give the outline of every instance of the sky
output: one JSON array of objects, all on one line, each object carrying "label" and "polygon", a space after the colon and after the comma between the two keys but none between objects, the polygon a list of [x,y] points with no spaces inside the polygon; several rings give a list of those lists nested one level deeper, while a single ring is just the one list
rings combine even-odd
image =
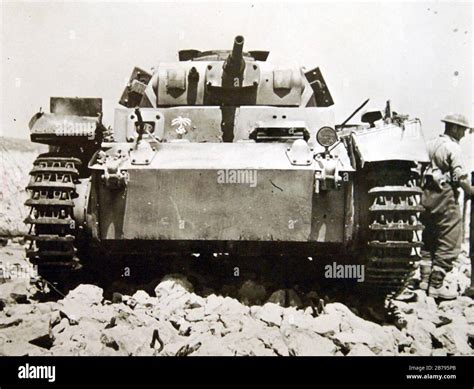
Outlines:
[{"label": "sky", "polygon": [[[245,50],[270,50],[269,61],[280,65],[320,66],[335,101],[336,120],[341,122],[366,99],[371,98],[367,109],[382,109],[389,98],[394,111],[421,118],[427,139],[442,132],[441,117],[450,112],[464,113],[473,123],[473,3],[456,1],[430,2],[285,2],[222,2],[216,3],[194,2],[18,2],[1,1],[1,120],[0,135],[23,138],[29,137],[28,121],[41,107],[48,112],[50,96],[102,97],[104,101],[104,122],[113,125],[113,112],[134,65],[148,70],[160,62],[175,61],[179,49],[230,49],[235,35],[245,35]],[[464,151],[471,156],[474,134],[461,141]]]}]

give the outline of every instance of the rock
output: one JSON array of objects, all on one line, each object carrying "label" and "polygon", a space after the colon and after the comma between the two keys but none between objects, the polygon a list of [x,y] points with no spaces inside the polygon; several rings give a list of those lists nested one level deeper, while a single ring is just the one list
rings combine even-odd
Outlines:
[{"label": "rock", "polygon": [[173,294],[162,300],[158,300],[157,304],[162,304],[170,306],[174,306],[180,309],[192,309],[197,308],[204,307],[206,303],[206,299],[193,293],[186,293],[182,294],[180,293],[178,294]]},{"label": "rock", "polygon": [[262,304],[265,300],[266,296],[266,290],[264,286],[255,282],[251,280],[246,280],[238,291],[239,300],[246,305],[258,305]]},{"label": "rock", "polygon": [[258,319],[264,322],[270,326],[280,326],[281,322],[282,322],[283,310],[279,305],[271,303],[267,303],[258,310],[256,312],[253,316]]},{"label": "rock", "polygon": [[447,350],[441,349],[433,349],[431,356],[444,357],[448,355],[446,351]]},{"label": "rock", "polygon": [[384,327],[385,331],[389,332],[395,341],[395,345],[397,346],[399,352],[401,352],[405,350],[405,349],[409,349],[412,344],[413,340],[412,338],[408,337],[405,333],[401,331],[397,328],[393,326],[386,326],[388,327]]},{"label": "rock", "polygon": [[226,331],[226,329],[224,325],[221,321],[215,321],[209,324],[209,332],[212,336],[213,335],[220,337],[225,335]]},{"label": "rock", "polygon": [[19,318],[15,318],[17,319],[10,319],[4,320],[6,319],[0,319],[0,329],[3,329],[11,327],[20,325],[23,321],[23,319]]},{"label": "rock", "polygon": [[210,333],[211,331],[210,332],[211,323],[210,323],[206,321],[197,321],[199,322],[194,322],[190,323],[190,334],[193,333],[193,334],[198,333]]},{"label": "rock", "polygon": [[370,335],[370,339],[374,341],[370,344],[365,343],[370,347],[372,351],[378,354],[384,350],[392,353],[396,350],[395,340],[391,334],[385,331],[383,327],[375,323],[363,319],[357,316],[346,306],[340,303],[333,303],[326,305],[325,310],[327,314],[340,315],[340,332],[359,332],[361,331]]},{"label": "rock", "polygon": [[309,306],[310,307],[306,307],[304,311],[304,314],[309,316],[313,316],[314,312],[313,307]]},{"label": "rock", "polygon": [[447,317],[451,319],[458,316],[463,315],[463,311],[467,308],[474,306],[474,300],[469,297],[464,296],[460,296],[454,300],[446,301],[441,302],[438,306],[439,311],[441,311]]},{"label": "rock", "polygon": [[126,305],[132,309],[134,309],[137,305],[137,301],[132,297],[127,297],[129,298],[124,298],[123,301]]},{"label": "rock", "polygon": [[[157,321],[152,328],[156,332],[155,336],[160,340],[157,342],[162,344],[164,348],[163,347],[161,351],[165,352],[164,349],[168,345],[177,344],[183,341],[185,341],[188,339],[186,337],[180,336],[178,332],[169,322]],[[159,346],[155,345],[155,349]],[[172,355],[170,354],[164,354],[167,355]]]},{"label": "rock", "polygon": [[167,295],[161,298],[156,298],[156,302],[153,308],[154,316],[161,319],[166,320],[173,316],[185,316],[185,310],[201,307],[205,306],[206,300],[203,298],[192,293],[187,292],[179,286],[171,295]]},{"label": "rock", "polygon": [[244,324],[243,322],[244,320],[242,315],[237,313],[238,314],[227,313],[229,312],[224,312],[224,313],[220,315],[220,320],[222,323],[224,327],[223,335],[226,335],[232,333],[240,332],[242,329]]},{"label": "rock", "polygon": [[177,324],[178,326],[178,332],[180,336],[189,336],[192,330],[191,323],[187,322],[184,318],[181,318]]},{"label": "rock", "polygon": [[293,308],[294,312],[288,308],[284,310],[284,319],[281,327],[288,325],[290,326],[289,331],[294,326],[303,329],[313,331],[324,336],[330,336],[340,332],[340,327],[341,317],[339,314],[332,312],[329,314],[323,314],[315,318],[305,312],[303,313]]},{"label": "rock", "polygon": [[374,356],[375,354],[371,351],[369,347],[363,344],[357,344],[353,346],[347,355],[348,356]]},{"label": "rock", "polygon": [[180,274],[166,275],[156,287],[155,290],[155,294],[159,299],[165,297],[169,295],[178,293],[182,294],[187,293],[192,293],[194,289],[193,286],[186,277]]},{"label": "rock", "polygon": [[427,356],[431,355],[432,349],[432,336],[435,332],[436,327],[433,323],[426,321],[419,320],[413,317],[408,317],[407,320],[406,334],[413,338],[413,342],[410,350],[412,354]]},{"label": "rock", "polygon": [[41,313],[36,307],[35,305],[31,304],[23,304],[21,305],[12,305],[8,307],[5,311],[5,315],[8,317],[18,317],[23,318],[33,313],[37,313],[37,312]]},{"label": "rock", "polygon": [[472,355],[473,352],[468,343],[468,330],[467,326],[459,325],[455,323],[453,323],[437,328],[434,332],[435,338],[441,343],[448,354],[455,355]]},{"label": "rock", "polygon": [[53,326],[50,325],[53,338],[58,338],[62,332],[64,332],[69,326],[69,320],[66,318],[62,318],[60,322],[57,325]]},{"label": "rock", "polygon": [[[57,332],[54,340],[54,344],[51,350],[56,355],[106,355],[111,353],[110,349],[103,345],[100,339],[101,335],[101,328],[96,321],[89,319],[84,319],[74,326],[69,326],[66,322],[61,332]],[[63,320],[62,322],[52,329],[54,334],[57,327],[63,326]]]},{"label": "rock", "polygon": [[[348,351],[352,350],[355,346],[360,344],[368,346],[372,350],[376,346],[376,342],[370,333],[366,332],[362,330],[355,330],[353,331],[346,331],[339,333],[332,337],[335,343],[343,349]],[[377,354],[383,350],[379,349]]]},{"label": "rock", "polygon": [[50,313],[58,309],[56,302],[44,302],[42,303],[35,303],[35,305],[34,306],[36,310],[42,314]]},{"label": "rock", "polygon": [[192,309],[187,311],[186,318],[187,321],[191,322],[195,322],[204,320],[205,312],[205,308],[201,307],[202,308],[198,308]]},{"label": "rock", "polygon": [[337,349],[334,343],[330,340],[308,330],[296,329],[288,333],[285,338],[285,342],[288,348],[290,355],[303,356],[322,356],[333,355],[336,353]]},{"label": "rock", "polygon": [[287,305],[291,307],[301,308],[303,305],[303,304],[298,294],[292,289],[288,289],[287,292]]},{"label": "rock", "polygon": [[[107,337],[118,345],[118,349],[126,355],[154,355],[154,350],[151,346],[153,338],[153,328],[147,328],[143,327],[139,328],[135,328],[132,330],[121,327],[115,327],[104,331],[104,333]],[[156,347],[159,347],[158,343]]]},{"label": "rock", "polygon": [[101,343],[110,348],[114,350],[114,351],[118,351],[120,347],[114,339],[103,333],[102,333],[100,337],[100,339]]},{"label": "rock", "polygon": [[222,303],[219,308],[217,312],[220,314],[223,314],[228,313],[233,314],[248,315],[251,309],[247,306],[242,304],[237,300],[233,298],[227,297],[225,297],[222,301]]},{"label": "rock", "polygon": [[263,331],[259,331],[257,336],[260,341],[264,343],[265,347],[271,349],[276,355],[281,356],[289,356],[289,352],[288,347],[282,334],[276,327],[269,327]]},{"label": "rock", "polygon": [[270,297],[268,298],[267,303],[271,303],[281,305],[279,306],[285,307],[286,305],[286,294],[285,290],[281,290],[281,289],[272,293]]},{"label": "rock", "polygon": [[470,307],[466,307],[463,312],[466,319],[469,325],[470,324],[474,324],[474,306]]},{"label": "rock", "polygon": [[437,317],[435,321],[432,323],[437,327],[438,327],[451,323],[453,320],[446,316],[442,315],[437,315]]},{"label": "rock", "polygon": [[311,315],[307,315],[303,312],[299,311],[293,307],[289,307],[283,310],[282,309],[283,315],[283,320],[281,326],[284,327],[288,327],[296,326],[305,329],[310,329],[313,317]]},{"label": "rock", "polygon": [[73,290],[69,292],[63,300],[63,304],[67,304],[68,301],[73,301],[89,305],[99,305],[103,300],[103,290],[95,285],[81,284]]},{"label": "rock", "polygon": [[154,326],[158,321],[153,317],[149,315],[146,311],[138,310],[133,310],[129,307],[125,305],[121,304],[121,305],[116,306],[112,316],[110,317],[108,322],[107,327],[111,328],[115,326],[122,326],[133,329],[134,328],[146,326]]},{"label": "rock", "polygon": [[152,306],[153,304],[150,296],[146,292],[142,290],[138,290],[132,297],[133,300],[135,300],[136,304],[144,306]]},{"label": "rock", "polygon": [[52,338],[49,325],[50,319],[50,315],[48,314],[42,315],[37,313],[33,313],[20,318],[16,317],[3,322],[1,334],[5,338],[6,350],[1,351],[0,353],[4,355],[22,355],[25,351],[31,350],[31,347],[27,346],[24,342],[28,342],[33,345],[45,348],[50,348],[52,344]]},{"label": "rock", "polygon": [[421,302],[416,302],[414,310],[417,316],[421,320],[425,320],[434,323],[438,322],[439,318],[437,312],[438,311],[436,303],[433,297],[429,297],[425,296],[424,300]]},{"label": "rock", "polygon": [[200,356],[232,356],[236,354],[227,346],[227,341],[219,337],[213,336],[209,334],[203,334],[197,339],[202,345],[191,355]]},{"label": "rock", "polygon": [[253,331],[249,332],[244,331],[236,333],[231,333],[225,336],[223,339],[228,348],[233,355],[240,356],[272,356],[276,355],[272,349],[266,347],[264,343],[259,339],[255,335]]},{"label": "rock", "polygon": [[410,314],[414,313],[415,310],[413,304],[410,304],[402,301],[392,300],[392,302],[391,303],[401,312],[405,314]]},{"label": "rock", "polygon": [[206,315],[210,315],[212,314],[220,307],[224,300],[224,298],[219,296],[214,295],[210,295],[206,297],[205,306],[205,313]]},{"label": "rock", "polygon": [[18,303],[19,304],[24,304],[28,302],[28,298],[35,292],[35,288],[31,286],[29,280],[23,279],[14,279],[0,284],[0,296],[2,296],[5,305]]},{"label": "rock", "polygon": [[313,319],[312,319],[310,328],[317,333],[324,336],[330,336],[335,334],[340,331],[340,316],[336,314],[333,313],[329,314],[323,314]]},{"label": "rock", "polygon": [[73,301],[66,301],[66,305],[63,305],[60,310],[61,317],[68,319],[70,325],[77,325],[80,319],[84,317],[89,317],[92,313],[89,307],[77,302]]}]

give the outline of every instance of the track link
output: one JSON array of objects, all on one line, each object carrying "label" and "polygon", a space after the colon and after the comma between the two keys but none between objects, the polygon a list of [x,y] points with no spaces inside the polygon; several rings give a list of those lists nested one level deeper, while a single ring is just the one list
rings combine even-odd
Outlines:
[{"label": "track link", "polygon": [[26,254],[33,264],[38,265],[38,273],[47,280],[54,283],[62,280],[67,274],[79,268],[79,263],[75,255],[76,251],[74,246],[75,236],[74,203],[73,199],[77,196],[76,186],[79,176],[78,167],[81,163],[80,159],[58,155],[56,152],[39,155],[35,161],[30,174],[30,181],[26,189],[30,192],[30,197],[24,204],[30,207],[30,212],[24,222],[30,225],[28,234],[25,238],[29,243]]},{"label": "track link", "polygon": [[369,254],[366,272],[366,283],[389,296],[395,296],[405,288],[415,268],[416,262],[420,260],[420,250],[422,246],[421,233],[424,227],[419,220],[420,213],[424,209],[421,204],[421,189],[416,187],[411,180],[406,186],[395,186],[391,185],[374,187],[368,191],[371,199],[371,205],[369,209],[369,237],[368,248]]}]

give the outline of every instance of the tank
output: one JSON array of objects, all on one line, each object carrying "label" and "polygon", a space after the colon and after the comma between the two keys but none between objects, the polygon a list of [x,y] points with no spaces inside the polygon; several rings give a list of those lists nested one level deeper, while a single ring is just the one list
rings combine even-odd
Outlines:
[{"label": "tank", "polygon": [[[59,280],[72,269],[93,264],[105,270],[118,255],[129,254],[153,257],[187,253],[225,253],[238,256],[286,255],[309,256],[315,261],[327,253],[348,254],[352,262],[365,265],[365,285],[393,295],[402,289],[420,256],[421,240],[419,168],[428,159],[420,121],[391,111],[389,102],[384,111],[366,112],[361,117],[362,125],[336,124],[333,98],[319,68],[287,67],[274,66],[266,61],[269,53],[265,51],[244,51],[244,37],[236,36],[232,50],[181,50],[177,62],[160,63],[151,73],[135,67],[115,111],[113,125],[107,126],[102,123],[102,100],[97,98],[50,98],[50,113],[38,112],[30,122],[31,141],[50,145],[50,152],[38,156],[31,171],[31,179],[27,187],[31,197],[25,202],[31,211],[25,222],[30,225],[28,256],[49,279]],[[361,112],[362,105],[348,119]]]}]

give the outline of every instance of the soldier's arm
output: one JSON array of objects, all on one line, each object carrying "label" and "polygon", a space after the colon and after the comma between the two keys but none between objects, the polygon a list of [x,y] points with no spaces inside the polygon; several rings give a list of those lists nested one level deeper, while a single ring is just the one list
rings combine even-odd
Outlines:
[{"label": "soldier's arm", "polygon": [[468,196],[471,196],[473,192],[473,187],[470,182],[468,173],[466,169],[460,146],[452,144],[450,148],[449,161],[452,171],[452,179],[457,181],[459,185]]},{"label": "soldier's arm", "polygon": [[460,182],[460,187],[462,188],[467,196],[473,196],[474,194],[474,186],[471,185],[467,177],[460,179],[459,184]]}]

